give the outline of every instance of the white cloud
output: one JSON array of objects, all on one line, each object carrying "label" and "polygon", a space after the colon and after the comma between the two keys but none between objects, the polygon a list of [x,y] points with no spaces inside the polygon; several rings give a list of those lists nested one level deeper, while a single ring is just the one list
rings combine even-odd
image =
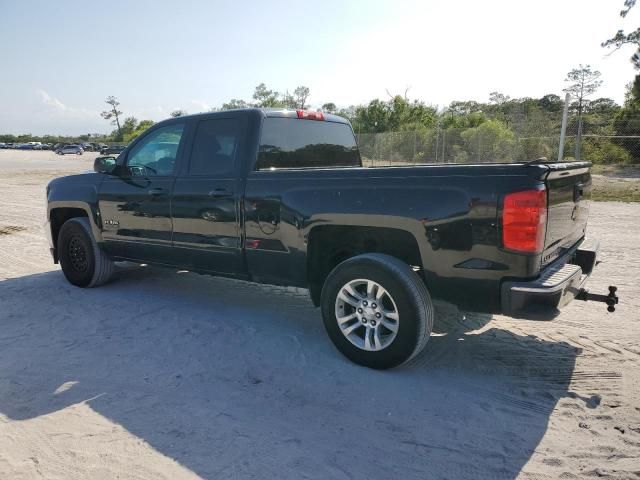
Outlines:
[{"label": "white cloud", "polygon": [[198,113],[211,111],[212,107],[212,106],[204,102],[197,100],[191,100],[191,103],[197,107],[198,111]]},{"label": "white cloud", "polygon": [[46,107],[48,114],[57,117],[77,118],[81,119],[89,117],[94,117],[100,114],[98,112],[89,110],[85,108],[76,108],[67,105],[58,99],[52,96],[43,89],[37,89],[36,93],[42,104]]},{"label": "white cloud", "polygon": [[68,110],[68,107],[58,99],[50,96],[47,92],[41,89],[37,89],[36,92],[43,104],[44,104],[57,110],[63,111]]}]

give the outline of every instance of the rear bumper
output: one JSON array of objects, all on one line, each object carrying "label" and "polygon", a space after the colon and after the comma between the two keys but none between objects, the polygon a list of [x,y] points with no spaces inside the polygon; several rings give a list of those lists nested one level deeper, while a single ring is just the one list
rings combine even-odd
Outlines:
[{"label": "rear bumper", "polygon": [[585,240],[576,248],[566,254],[543,271],[537,279],[522,281],[506,280],[501,285],[501,309],[503,314],[518,318],[541,319],[552,319],[559,313],[559,309],[574,299],[592,272],[596,264],[599,246],[596,240]]}]

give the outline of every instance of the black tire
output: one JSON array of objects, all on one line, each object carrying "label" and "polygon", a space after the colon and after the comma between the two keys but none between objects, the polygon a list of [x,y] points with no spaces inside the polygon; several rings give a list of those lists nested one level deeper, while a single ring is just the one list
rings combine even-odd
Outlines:
[{"label": "black tire", "polygon": [[94,239],[88,219],[84,217],[70,219],[65,222],[59,232],[57,245],[59,260],[66,279],[72,284],[79,287],[96,287],[107,282],[112,278],[115,267],[114,263],[108,255],[101,250]]},{"label": "black tire", "polygon": [[[376,369],[386,369],[395,367],[408,362],[421,352],[427,342],[433,327],[433,304],[424,282],[410,266],[394,257],[382,254],[372,253],[357,256],[342,262],[329,274],[322,289],[321,304],[323,320],[326,331],[337,349],[348,358],[357,364]],[[398,313],[397,331],[389,344],[376,351],[368,351],[355,345],[342,331],[338,323],[338,296],[345,285],[360,279],[372,280],[389,293]],[[358,323],[357,319],[350,326]]]}]

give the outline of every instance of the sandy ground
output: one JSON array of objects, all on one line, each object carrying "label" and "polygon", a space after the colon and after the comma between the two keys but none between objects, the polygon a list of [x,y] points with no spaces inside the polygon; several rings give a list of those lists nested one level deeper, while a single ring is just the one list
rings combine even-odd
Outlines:
[{"label": "sandy ground", "polygon": [[621,300],[617,313],[608,315],[603,305],[574,302],[553,322],[533,322],[461,312],[451,305],[438,302],[436,330],[420,360],[408,367],[380,373],[353,365],[338,354],[325,336],[319,315],[304,290],[271,287],[148,268],[130,268],[105,287],[86,291],[70,286],[50,259],[41,227],[44,208],[44,185],[53,175],[90,169],[93,155],[60,158],[46,152],[0,151],[0,479],[184,479],[188,478],[367,479],[564,479],[597,477],[638,479],[640,475],[640,214],[639,204],[593,203],[590,232],[602,241],[602,261],[590,282],[593,291],[605,291],[608,284],[618,284]]}]

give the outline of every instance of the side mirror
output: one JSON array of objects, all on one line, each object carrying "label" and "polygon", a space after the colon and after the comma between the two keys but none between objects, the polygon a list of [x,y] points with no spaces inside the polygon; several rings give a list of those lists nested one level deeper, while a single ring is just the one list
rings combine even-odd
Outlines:
[{"label": "side mirror", "polygon": [[94,162],[94,166],[93,168],[95,172],[100,173],[104,173],[108,174],[113,173],[116,167],[116,157],[112,156],[100,156],[95,158]]}]

